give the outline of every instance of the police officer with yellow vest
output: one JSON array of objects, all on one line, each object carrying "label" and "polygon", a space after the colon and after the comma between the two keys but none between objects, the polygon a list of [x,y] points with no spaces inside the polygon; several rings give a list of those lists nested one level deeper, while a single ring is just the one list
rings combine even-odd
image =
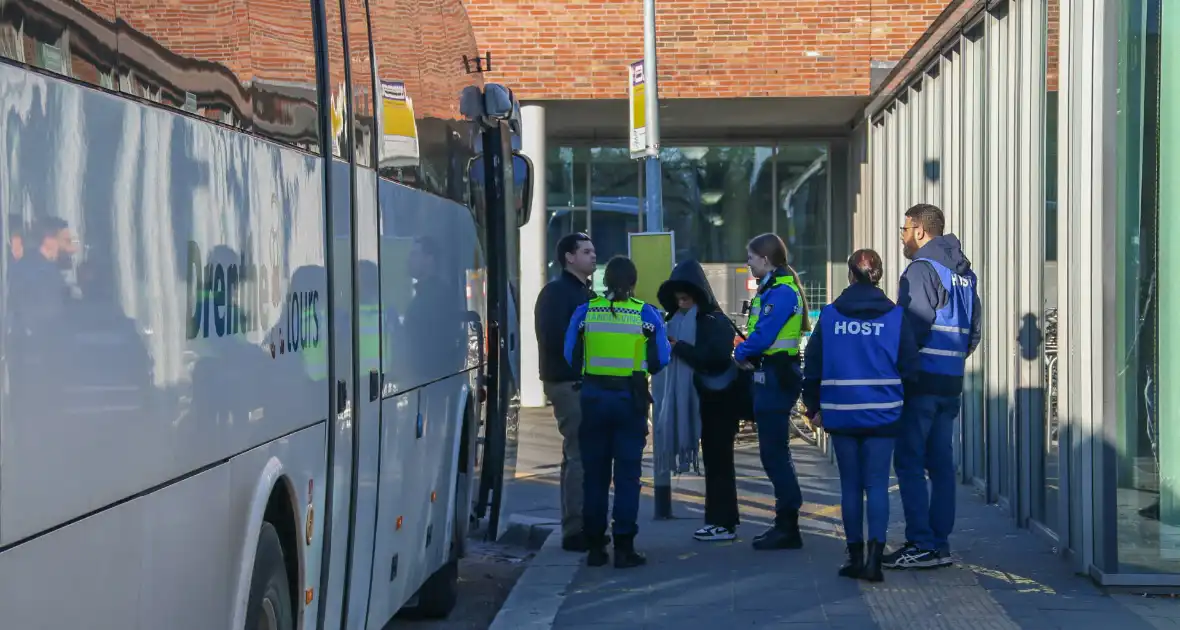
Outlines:
[{"label": "police officer with yellow vest", "polygon": [[605,549],[609,494],[613,466],[615,491],[613,517],[614,564],[616,568],[630,568],[645,564],[646,558],[634,549],[639,505],[642,458],[648,432],[647,413],[651,401],[647,375],[656,373],[669,363],[671,350],[663,320],[655,308],[633,297],[637,276],[636,266],[628,258],[616,256],[607,263],[604,275],[605,296],[595,298],[575,311],[566,334],[564,352],[567,362],[584,376],[580,394],[582,415],[579,438],[583,469],[583,525],[590,566],[602,566],[610,560]]},{"label": "police officer with yellow vest", "polygon": [[[905,395],[920,372],[918,347],[910,327],[904,321],[903,309],[892,302],[878,286],[883,274],[882,260],[874,250],[855,251],[848,261],[849,285],[833,303],[824,308],[807,345],[802,398],[808,415],[830,435],[840,474],[842,515],[849,560],[838,570],[840,576],[877,582],[883,580],[882,561],[889,517],[889,476],[895,440],[900,430]],[[864,537],[867,504],[868,541]]]},{"label": "police officer with yellow vest", "polygon": [[790,415],[799,397],[802,381],[800,353],[800,339],[803,331],[809,329],[806,303],[799,286],[797,275],[788,267],[786,246],[776,234],[766,233],[752,239],[748,245],[748,262],[751,273],[760,281],[758,291],[751,304],[747,328],[750,336],[735,348],[734,359],[744,369],[753,370],[754,412],[762,464],[774,487],[776,510],[774,526],[754,539],[753,545],[756,550],[798,549],[803,546],[798,524],[799,511],[802,506],[802,495],[789,447],[790,433]]}]

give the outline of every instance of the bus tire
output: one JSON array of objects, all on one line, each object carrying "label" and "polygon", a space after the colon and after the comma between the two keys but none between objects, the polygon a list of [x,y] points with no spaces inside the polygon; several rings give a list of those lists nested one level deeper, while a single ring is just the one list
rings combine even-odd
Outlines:
[{"label": "bus tire", "polygon": [[417,611],[420,615],[427,618],[440,619],[447,617],[455,607],[458,599],[458,558],[453,558],[435,572],[423,585],[419,592]]},{"label": "bus tire", "polygon": [[263,522],[260,531],[251,581],[245,627],[251,629],[294,630],[293,608],[291,599],[290,586],[279,536],[271,523]]}]

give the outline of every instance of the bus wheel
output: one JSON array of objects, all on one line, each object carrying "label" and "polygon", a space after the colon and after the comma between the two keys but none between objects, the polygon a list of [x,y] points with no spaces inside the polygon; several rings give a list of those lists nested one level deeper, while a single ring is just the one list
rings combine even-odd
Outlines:
[{"label": "bus wheel", "polygon": [[259,536],[259,540],[254,563],[245,628],[249,630],[293,630],[294,626],[290,591],[283,553],[278,534],[272,524],[263,521]]},{"label": "bus wheel", "polygon": [[439,619],[447,617],[455,607],[458,597],[458,558],[454,557],[441,567],[424,583],[419,592],[417,611],[422,617]]}]

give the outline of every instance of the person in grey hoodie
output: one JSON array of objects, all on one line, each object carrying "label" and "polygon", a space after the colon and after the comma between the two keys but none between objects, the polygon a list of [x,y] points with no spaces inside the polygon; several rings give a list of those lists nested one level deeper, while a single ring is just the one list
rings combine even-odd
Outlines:
[{"label": "person in grey hoodie", "polygon": [[893,459],[906,520],[906,544],[884,557],[883,567],[893,569],[942,567],[952,563],[948,541],[955,519],[955,478],[953,454],[953,430],[960,411],[966,360],[981,340],[981,304],[977,291],[977,279],[956,235],[944,234],[945,218],[939,207],[920,203],[907,210],[900,235],[906,257],[912,261],[900,279],[897,304],[905,310],[906,319],[919,348],[921,375],[914,388],[906,388],[902,424]]}]

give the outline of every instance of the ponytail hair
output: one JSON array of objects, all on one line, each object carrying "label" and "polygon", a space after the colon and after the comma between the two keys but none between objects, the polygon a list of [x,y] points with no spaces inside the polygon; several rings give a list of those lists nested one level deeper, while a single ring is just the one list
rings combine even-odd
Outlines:
[{"label": "ponytail hair", "polygon": [[883,263],[879,254],[871,249],[861,249],[854,252],[849,258],[847,263],[851,277],[855,283],[877,286],[883,276]]},{"label": "ponytail hair", "polygon": [[611,258],[607,264],[604,272],[603,281],[605,289],[605,296],[611,304],[610,308],[612,315],[615,315],[614,302],[626,300],[632,298],[638,278],[638,273],[635,264],[627,257],[619,255]]}]

